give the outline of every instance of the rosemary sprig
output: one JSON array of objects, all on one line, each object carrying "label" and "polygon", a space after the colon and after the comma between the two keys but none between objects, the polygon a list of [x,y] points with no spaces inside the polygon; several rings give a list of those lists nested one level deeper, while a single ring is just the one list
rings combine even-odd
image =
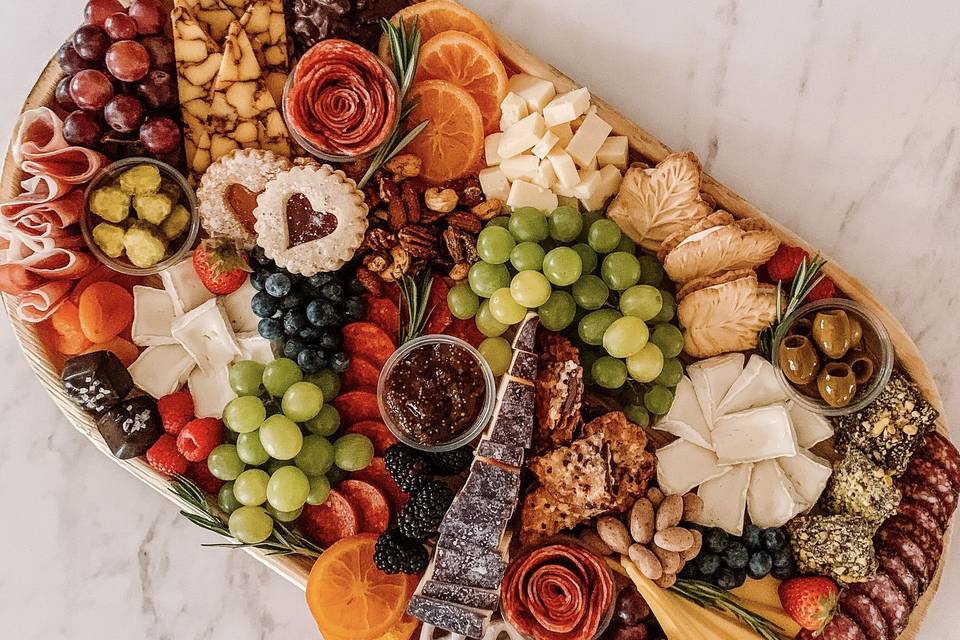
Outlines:
[{"label": "rosemary sprig", "polygon": [[401,292],[400,301],[400,310],[401,322],[399,338],[399,343],[403,344],[420,336],[429,318],[433,311],[433,307],[428,308],[432,284],[432,274],[428,268],[417,279],[404,275],[398,283]]},{"label": "rosemary sprig", "polygon": [[170,481],[170,489],[190,510],[181,510],[181,514],[195,525],[235,541],[224,543],[206,543],[201,546],[231,548],[253,547],[266,551],[267,555],[300,555],[316,558],[322,553],[322,549],[289,528],[283,523],[274,520],[273,534],[263,543],[250,544],[239,542],[232,536],[219,511],[211,507],[204,492],[191,479],[178,475]]},{"label": "rosemary sprig", "polygon": [[416,17],[407,31],[402,17],[396,26],[384,18],[380,22],[389,42],[393,65],[393,70],[399,86],[399,94],[398,98],[401,108],[398,126],[391,136],[378,148],[367,170],[358,183],[358,188],[363,188],[373,176],[375,172],[400,152],[423,131],[429,121],[423,121],[408,131],[404,131],[406,120],[415,104],[405,101],[406,95],[413,82],[419,58],[421,36]]},{"label": "rosemary sprig", "polygon": [[788,637],[783,629],[776,624],[760,615],[748,610],[740,604],[736,597],[729,592],[704,581],[680,579],[669,589],[677,594],[705,608],[710,608],[729,613],[745,624],[764,640],[782,640]]},{"label": "rosemary sprig", "polygon": [[782,322],[797,310],[812,290],[822,281],[825,276],[821,271],[826,262],[818,255],[810,259],[804,257],[801,261],[790,288],[786,306],[783,305],[783,281],[778,281],[776,289],[776,320],[766,329],[761,334],[759,340],[759,349],[762,355],[769,359],[772,355],[773,345],[779,340],[786,329]]}]

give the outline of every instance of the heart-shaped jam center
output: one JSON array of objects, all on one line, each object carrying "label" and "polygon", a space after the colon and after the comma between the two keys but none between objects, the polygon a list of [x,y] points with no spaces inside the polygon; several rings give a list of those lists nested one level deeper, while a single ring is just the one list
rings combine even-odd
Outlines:
[{"label": "heart-shaped jam center", "polygon": [[337,228],[338,218],[333,214],[314,210],[307,196],[301,193],[295,193],[288,198],[286,206],[286,214],[289,248],[323,238],[331,234]]},{"label": "heart-shaped jam center", "polygon": [[234,214],[236,218],[247,232],[254,234],[255,232],[254,226],[256,221],[254,211],[257,206],[257,199],[261,192],[253,192],[242,185],[237,183],[231,183],[226,187],[224,196],[227,204]]}]

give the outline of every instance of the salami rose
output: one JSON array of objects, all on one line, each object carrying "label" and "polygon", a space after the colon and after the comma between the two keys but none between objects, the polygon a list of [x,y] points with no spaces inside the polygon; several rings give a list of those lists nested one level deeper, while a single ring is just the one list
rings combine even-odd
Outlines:
[{"label": "salami rose", "polygon": [[329,39],[316,44],[301,59],[296,68],[290,88],[285,98],[285,111],[291,128],[308,144],[322,154],[332,156],[360,157],[370,153],[391,135],[398,117],[398,89],[388,69],[370,52],[356,44],[340,39]]}]

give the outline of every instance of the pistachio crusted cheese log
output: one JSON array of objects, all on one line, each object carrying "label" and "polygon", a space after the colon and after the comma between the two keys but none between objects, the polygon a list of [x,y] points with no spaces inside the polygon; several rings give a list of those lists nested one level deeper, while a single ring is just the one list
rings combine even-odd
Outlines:
[{"label": "pistachio crusted cheese log", "polygon": [[249,38],[237,21],[230,26],[223,49],[224,53],[220,69],[212,88],[209,124],[211,135],[211,157],[213,161],[238,148],[258,148],[271,151],[288,158],[291,151],[288,132],[275,102],[267,88]]},{"label": "pistachio crusted cheese log", "polygon": [[208,124],[210,109],[210,94],[223,57],[219,47],[211,38],[200,23],[184,5],[178,3],[171,13],[177,67],[179,99],[181,106],[181,114],[184,124],[184,140],[187,164],[192,178],[196,181],[211,163]]},{"label": "pistachio crusted cheese log", "polygon": [[264,81],[276,104],[281,104],[283,89],[289,70],[286,25],[282,0],[257,0],[249,4],[240,18],[240,25],[251,41],[253,49],[264,75]]}]

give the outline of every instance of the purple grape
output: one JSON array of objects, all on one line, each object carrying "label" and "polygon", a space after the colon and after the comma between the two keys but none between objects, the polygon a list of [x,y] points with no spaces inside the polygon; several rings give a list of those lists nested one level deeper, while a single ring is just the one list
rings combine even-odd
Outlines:
[{"label": "purple grape", "polygon": [[80,27],[74,34],[72,39],[74,48],[79,56],[93,63],[97,63],[103,60],[105,54],[110,45],[111,41],[104,29],[96,25],[88,24]]},{"label": "purple grape", "polygon": [[58,104],[64,111],[71,112],[78,109],[78,107],[70,95],[70,86],[71,76],[66,76],[60,80],[55,91],[55,99]]},{"label": "purple grape", "polygon": [[152,109],[163,109],[172,106],[177,98],[177,91],[176,80],[171,74],[161,70],[153,70],[138,85],[137,92],[141,99]]},{"label": "purple grape", "polygon": [[124,40],[136,38],[137,33],[137,23],[124,12],[118,12],[107,17],[104,26],[107,33],[113,40]]},{"label": "purple grape", "polygon": [[70,85],[70,94],[74,102],[82,109],[90,111],[100,111],[114,94],[114,88],[109,78],[103,72],[92,69],[87,69],[79,72],[72,77]]},{"label": "purple grape", "polygon": [[64,137],[69,144],[90,148],[95,148],[100,138],[102,131],[101,126],[95,114],[86,111],[76,110],[69,114],[64,122]]},{"label": "purple grape", "polygon": [[104,118],[108,126],[119,133],[131,133],[137,130],[143,122],[147,112],[139,99],[129,95],[115,95],[107,104],[104,109]]},{"label": "purple grape", "polygon": [[149,56],[150,64],[150,69],[173,70],[175,66],[175,54],[172,40],[166,36],[160,35],[143,37],[140,42],[147,51]]},{"label": "purple grape", "polygon": [[66,41],[59,50],[57,56],[57,60],[59,65],[66,75],[72,75],[92,67],[91,63],[83,58],[78,54],[71,41]]},{"label": "purple grape", "polygon": [[149,119],[140,129],[140,140],[149,152],[157,155],[174,153],[179,149],[181,140],[179,127],[173,120],[167,117]]}]

